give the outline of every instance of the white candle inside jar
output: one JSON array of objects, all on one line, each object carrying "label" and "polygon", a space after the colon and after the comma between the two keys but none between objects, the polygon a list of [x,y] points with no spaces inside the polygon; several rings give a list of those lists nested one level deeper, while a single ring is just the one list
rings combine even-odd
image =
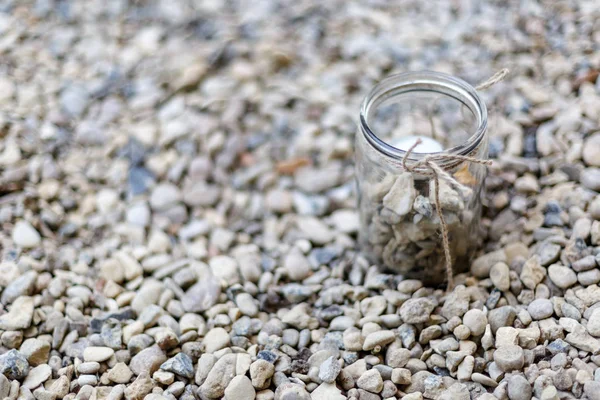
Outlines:
[{"label": "white candle inside jar", "polygon": [[413,150],[413,152],[418,153],[435,153],[443,151],[443,146],[439,142],[434,139],[430,137],[420,136],[404,136],[406,137],[395,138],[389,143],[394,147],[400,150],[407,151],[410,147],[414,145],[419,138],[422,142],[416,146]]}]

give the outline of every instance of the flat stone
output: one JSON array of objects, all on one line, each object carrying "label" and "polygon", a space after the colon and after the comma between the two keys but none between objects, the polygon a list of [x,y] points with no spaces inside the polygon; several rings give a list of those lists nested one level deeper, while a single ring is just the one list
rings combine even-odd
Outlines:
[{"label": "flat stone", "polygon": [[497,382],[488,376],[476,372],[470,376],[474,383],[475,382],[482,384],[483,386],[494,387],[498,386],[498,382]]},{"label": "flat stone", "polygon": [[214,355],[204,353],[206,354],[202,354],[198,360],[195,377],[194,380],[197,385],[202,385],[204,382],[210,371],[218,359]]},{"label": "flat stone", "polygon": [[285,382],[280,385],[276,388],[274,399],[277,400],[311,400],[311,397],[304,387],[298,384],[293,383],[289,382]]},{"label": "flat stone", "polygon": [[486,326],[488,322],[486,314],[482,310],[473,309],[466,312],[463,317],[463,322],[470,330],[472,335],[477,336],[481,335],[484,333]]},{"label": "flat stone", "polygon": [[236,354],[226,354],[219,358],[209,373],[204,382],[200,387],[200,393],[205,396],[211,398],[221,398],[224,394],[225,390],[231,381],[235,376],[235,372],[237,356]]},{"label": "flat stone", "polygon": [[593,134],[585,140],[582,149],[582,157],[584,161],[587,165],[596,167],[600,167],[600,134]]},{"label": "flat stone", "polygon": [[238,375],[233,378],[229,383],[226,388],[224,392],[226,399],[231,400],[251,400],[255,399],[256,393],[254,388],[249,378],[244,375]]},{"label": "flat stone", "polygon": [[8,378],[12,380],[19,380],[25,377],[29,372],[30,368],[27,360],[25,356],[18,351],[13,349],[4,354],[0,355],[0,373],[4,374]]},{"label": "flat stone", "polygon": [[522,280],[524,286],[530,289],[534,289],[543,280],[547,273],[546,269],[541,266],[539,255],[535,255],[527,260],[522,269],[520,276],[521,282]]},{"label": "flat stone", "polygon": [[584,392],[590,400],[600,400],[600,382],[590,380],[585,382],[583,387],[584,391]]},{"label": "flat stone", "polygon": [[516,317],[516,312],[514,308],[510,306],[504,306],[488,311],[488,320],[491,327],[492,333],[494,333],[501,327],[508,326],[512,326],[513,323]]},{"label": "flat stone", "polygon": [[0,397],[4,399],[9,397],[8,396],[11,388],[11,383],[5,375],[0,373]]},{"label": "flat stone", "polygon": [[42,364],[30,370],[27,376],[23,382],[22,386],[28,389],[32,390],[36,388],[50,378],[52,374],[52,370],[50,366],[46,364]]},{"label": "flat stone", "polygon": [[373,349],[377,347],[382,347],[394,341],[397,335],[392,331],[378,331],[368,334],[365,339],[363,346],[363,350],[368,351]]},{"label": "flat stone", "polygon": [[132,280],[142,275],[143,273],[143,269],[139,262],[135,258],[129,254],[123,251],[117,251],[114,255],[115,260],[121,265],[123,272],[125,280]]},{"label": "flat stone", "polygon": [[275,369],[274,365],[264,360],[258,359],[251,364],[250,369],[250,377],[251,377],[253,386],[257,389],[265,389],[270,384],[272,376],[274,375]]},{"label": "flat stone", "polygon": [[428,321],[431,313],[435,307],[435,303],[429,299],[425,298],[408,299],[401,307],[399,313],[405,323],[414,324],[424,323]]},{"label": "flat stone", "polygon": [[221,292],[221,287],[217,279],[211,275],[205,277],[196,283],[187,290],[181,301],[183,307],[186,312],[198,313],[203,312],[213,306],[216,302]]},{"label": "flat stone", "polygon": [[21,296],[14,301],[8,313],[0,316],[0,329],[7,330],[20,330],[29,328],[32,321],[34,309],[34,302],[32,297],[25,296]]},{"label": "flat stone", "polygon": [[600,168],[591,167],[585,169],[581,172],[580,179],[582,185],[587,188],[594,191],[600,191]]},{"label": "flat stone", "polygon": [[548,318],[552,315],[554,311],[553,306],[551,301],[547,299],[536,299],[528,305],[527,309],[531,317],[535,320],[539,320]]},{"label": "flat stone", "polygon": [[113,367],[108,371],[108,379],[113,382],[119,384],[124,384],[129,383],[132,377],[133,377],[133,373],[129,367],[124,362],[119,362]]},{"label": "flat stone", "polygon": [[41,237],[39,233],[28,221],[20,220],[15,225],[12,232],[12,238],[15,244],[20,247],[25,248],[32,248],[38,246],[41,242]]},{"label": "flat stone", "polygon": [[48,389],[48,391],[58,399],[63,398],[68,394],[70,387],[70,382],[68,376],[62,375],[56,380],[52,383]]},{"label": "flat stone", "polygon": [[151,194],[150,199],[150,205],[153,210],[163,211],[179,203],[182,199],[182,195],[178,187],[172,184],[168,183],[161,183],[154,188]]},{"label": "flat stone", "polygon": [[328,383],[324,382],[318,386],[315,390],[311,392],[310,396],[311,400],[344,400],[348,398],[343,395],[340,389],[336,385],[332,383]]},{"label": "flat stone", "polygon": [[494,251],[483,255],[474,260],[471,266],[471,271],[476,277],[481,278],[485,278],[489,276],[490,271],[493,266],[499,262],[506,262],[506,254],[503,248],[500,250]]},{"label": "flat stone", "polygon": [[587,325],[587,330],[589,334],[596,337],[600,337],[600,308],[596,308],[591,314],[588,320]]},{"label": "flat stone", "polygon": [[445,301],[441,311],[442,316],[449,320],[453,317],[461,317],[469,310],[470,296],[467,290],[464,286],[457,286],[452,292],[448,294]]},{"label": "flat stone", "polygon": [[80,364],[77,368],[77,371],[81,374],[96,374],[99,370],[101,365],[97,362],[85,362]]},{"label": "flat stone", "polygon": [[341,370],[341,366],[335,357],[331,356],[320,365],[319,370],[319,379],[326,383],[334,383]]},{"label": "flat stone", "polygon": [[574,271],[570,268],[557,264],[553,264],[548,267],[548,273],[549,277],[554,284],[560,288],[566,289],[572,286],[577,283],[577,276]]},{"label": "flat stone", "polygon": [[213,275],[217,280],[221,282],[225,282],[230,285],[237,283],[239,283],[240,279],[237,262],[234,258],[227,256],[218,256],[212,257],[209,261],[209,265]]},{"label": "flat stone", "polygon": [[144,372],[138,376],[133,383],[126,387],[124,392],[126,400],[142,400],[151,392],[155,385],[154,381],[152,380],[147,372]]},{"label": "flat stone", "polygon": [[459,383],[455,383],[447,389],[442,392],[438,399],[441,400],[470,400],[470,394],[468,389],[466,385]]},{"label": "flat stone", "polygon": [[403,216],[409,213],[412,209],[415,198],[417,194],[414,184],[413,174],[406,172],[398,174],[390,190],[383,198],[383,205],[399,216]]},{"label": "flat stone", "polygon": [[596,354],[600,351],[600,341],[594,338],[590,335],[587,332],[582,326],[578,325],[567,335],[566,334],[565,341],[578,349]]},{"label": "flat stone", "polygon": [[194,374],[194,369],[192,361],[190,357],[184,353],[180,353],[175,356],[169,359],[163,363],[160,367],[161,369],[166,371],[175,373],[176,375],[184,377],[189,379],[193,378]]},{"label": "flat stone", "polygon": [[367,371],[360,376],[357,381],[357,386],[360,388],[373,393],[378,393],[382,391],[383,387],[383,380],[379,371],[375,369],[372,369]]},{"label": "flat stone", "polygon": [[508,394],[510,399],[521,400],[530,400],[532,397],[532,387],[524,376],[520,375],[513,375],[508,382]]},{"label": "flat stone", "polygon": [[341,165],[338,163],[331,163],[323,167],[319,168],[310,167],[310,166],[299,168],[295,174],[295,183],[303,192],[310,193],[318,193],[336,186],[340,179],[342,171]]},{"label": "flat stone", "polygon": [[165,362],[168,359],[162,349],[156,344],[141,351],[131,359],[129,366],[135,375],[140,375],[143,373],[151,374],[158,370],[161,364]]},{"label": "flat stone", "polygon": [[492,282],[499,290],[503,291],[507,291],[510,287],[510,283],[509,268],[507,264],[503,262],[500,262],[495,264],[490,270],[490,278]]},{"label": "flat stone", "polygon": [[543,242],[540,246],[537,251],[541,265],[546,266],[552,263],[557,261],[559,257],[561,249],[561,246],[557,244],[548,242]]},{"label": "flat stone", "polygon": [[49,357],[50,348],[50,344],[46,341],[34,338],[31,338],[24,341],[21,345],[19,351],[27,358],[28,362],[31,366],[37,366],[47,362]]},{"label": "flat stone", "polygon": [[600,281],[600,270],[598,269],[593,269],[591,270],[590,270],[578,273],[577,276],[578,282],[583,286],[588,286],[599,283]]},{"label": "flat stone", "polygon": [[293,281],[299,281],[304,279],[308,277],[311,273],[311,269],[310,264],[308,260],[303,254],[300,249],[295,247],[283,258],[283,266],[289,278]]},{"label": "flat stone", "polygon": [[9,283],[2,293],[1,300],[2,303],[7,305],[13,303],[18,297],[31,295],[33,292],[38,273],[34,271],[29,271]]},{"label": "flat stone", "polygon": [[523,367],[524,361],[523,349],[518,346],[514,345],[509,345],[507,346],[503,346],[497,349],[494,353],[494,361],[502,370],[506,372],[510,372],[515,370],[519,370]]},{"label": "flat stone", "polygon": [[114,355],[114,350],[108,347],[87,347],[83,353],[84,360],[87,362],[93,362],[91,361],[99,362],[103,362],[107,360]]},{"label": "flat stone", "polygon": [[324,245],[330,242],[334,239],[335,235],[333,231],[323,222],[316,218],[307,216],[305,217],[301,217],[297,219],[297,224],[298,228],[302,233],[304,237],[309,240],[313,243],[317,245]]},{"label": "flat stone", "polygon": [[230,337],[227,331],[222,328],[218,327],[212,329],[205,335],[204,340],[205,352],[210,354],[215,352],[229,345],[230,341]]}]

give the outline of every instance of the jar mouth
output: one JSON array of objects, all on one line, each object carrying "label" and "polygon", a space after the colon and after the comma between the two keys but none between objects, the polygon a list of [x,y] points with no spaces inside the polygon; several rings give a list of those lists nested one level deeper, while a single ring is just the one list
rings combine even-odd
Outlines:
[{"label": "jar mouth", "polygon": [[406,151],[393,146],[378,136],[371,127],[370,118],[379,105],[392,98],[410,92],[434,92],[457,100],[465,105],[476,119],[477,128],[467,140],[460,144],[438,152],[426,153],[411,152],[408,160],[417,161],[428,155],[444,155],[448,154],[469,155],[478,148],[485,136],[487,129],[487,107],[475,89],[468,83],[460,79],[444,73],[429,71],[421,72],[408,72],[390,76],[378,83],[363,100],[360,111],[360,125],[362,133],[371,146],[381,153],[394,159],[401,160],[405,157]]}]

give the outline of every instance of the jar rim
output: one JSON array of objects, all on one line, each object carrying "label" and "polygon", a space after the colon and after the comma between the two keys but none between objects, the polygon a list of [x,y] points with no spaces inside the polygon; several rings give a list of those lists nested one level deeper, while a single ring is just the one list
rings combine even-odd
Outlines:
[{"label": "jar rim", "polygon": [[397,148],[378,137],[369,125],[369,113],[374,104],[388,98],[412,91],[424,91],[435,92],[454,98],[450,93],[454,93],[462,99],[466,100],[465,104],[477,119],[478,125],[474,133],[463,143],[451,148],[445,149],[440,152],[426,153],[411,152],[408,160],[417,161],[428,155],[438,156],[452,154],[469,155],[477,149],[486,135],[488,122],[487,117],[487,107],[473,86],[461,79],[448,74],[432,71],[411,71],[389,76],[378,83],[363,100],[360,110],[360,125],[362,133],[370,145],[381,154],[400,161],[405,157],[406,151]]}]

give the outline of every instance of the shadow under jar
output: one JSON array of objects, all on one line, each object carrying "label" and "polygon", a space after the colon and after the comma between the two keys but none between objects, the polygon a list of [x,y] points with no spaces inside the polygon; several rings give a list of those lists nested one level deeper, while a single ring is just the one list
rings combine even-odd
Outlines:
[{"label": "shadow under jar", "polygon": [[[361,226],[359,241],[364,254],[383,268],[409,277],[423,280],[426,284],[439,284],[445,280],[445,261],[441,231],[441,224],[434,196],[434,180],[430,169],[421,166],[411,171],[411,167],[428,155],[434,157],[434,162],[450,175],[453,179],[439,179],[439,198],[447,226],[454,273],[468,269],[471,256],[480,244],[481,193],[487,170],[485,165],[452,159],[447,156],[458,155],[486,159],[488,155],[487,116],[486,106],[474,88],[464,81],[446,74],[431,72],[410,72],[389,77],[374,87],[364,100],[361,107],[359,128],[356,137],[356,175]],[[422,142],[407,157],[407,171],[403,167],[403,160],[407,151],[419,138]]]}]

